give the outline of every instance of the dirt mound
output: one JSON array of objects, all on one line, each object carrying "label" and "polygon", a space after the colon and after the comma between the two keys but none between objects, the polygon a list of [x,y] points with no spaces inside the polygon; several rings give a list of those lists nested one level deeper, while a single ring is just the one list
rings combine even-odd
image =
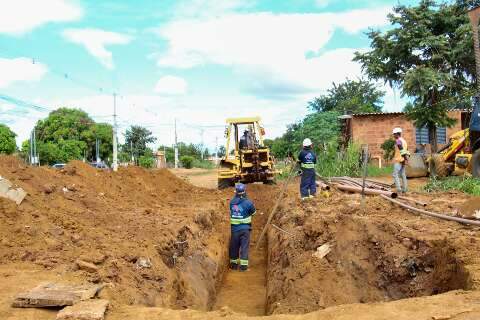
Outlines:
[{"label": "dirt mound", "polygon": [[[452,290],[472,288],[480,274],[477,270],[479,265],[474,253],[480,248],[480,237],[468,228],[458,224],[412,215],[391,205],[380,198],[367,198],[366,211],[360,210],[360,196],[333,192],[331,199],[319,198],[303,204],[290,196],[273,223],[281,229],[271,228],[268,235],[269,252],[267,282],[267,314],[304,313],[342,304],[379,302],[439,294]],[[431,209],[443,212],[455,211],[451,202],[429,201]],[[312,256],[316,249],[327,242],[333,250],[322,259]]]},{"label": "dirt mound", "polygon": [[[0,218],[3,222],[0,226],[0,264],[29,262],[45,268],[79,273],[86,281],[110,284],[103,294],[117,304],[143,304],[153,306],[184,307],[191,306],[206,310],[212,305],[218,280],[222,276],[228,232],[225,203],[221,194],[214,191],[193,187],[165,170],[149,171],[139,168],[122,168],[116,173],[96,169],[78,161],[71,162],[62,171],[44,167],[36,168],[26,167],[22,162],[12,157],[0,157],[0,175],[25,189],[29,194],[19,207],[7,200],[0,199]],[[78,269],[77,259],[95,264],[96,271]]]}]

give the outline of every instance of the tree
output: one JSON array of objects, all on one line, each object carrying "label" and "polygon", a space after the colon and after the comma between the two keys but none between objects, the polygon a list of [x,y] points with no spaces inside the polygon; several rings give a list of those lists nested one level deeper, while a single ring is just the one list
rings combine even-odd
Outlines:
[{"label": "tree", "polygon": [[[113,128],[110,124],[104,123],[96,123],[92,128],[93,139],[96,139],[98,139],[100,144],[99,153],[102,160],[112,159],[113,147]],[[93,158],[95,158],[95,144],[94,140],[93,141],[93,148],[94,146],[93,153]]]},{"label": "tree", "polygon": [[225,156],[226,154],[226,149],[224,145],[221,145],[218,149],[218,157],[221,158]]},{"label": "tree", "polygon": [[130,151],[134,156],[137,160],[141,156],[145,155],[148,150],[147,144],[153,143],[157,140],[148,129],[140,126],[133,125],[128,129],[126,130],[125,137],[125,149]]},{"label": "tree", "polygon": [[313,142],[316,150],[323,149],[324,145],[336,143],[340,132],[340,126],[338,120],[339,113],[332,111],[327,112],[317,112],[306,116],[302,121],[288,126],[286,133],[280,137],[273,140],[271,144],[271,152],[278,158],[283,158],[290,152],[295,153],[302,148],[302,143],[305,138],[310,138]]},{"label": "tree", "polygon": [[7,126],[3,124],[0,124],[0,153],[7,154],[11,154],[15,152],[16,150],[16,139],[15,141],[16,134]]},{"label": "tree", "polygon": [[408,118],[413,120],[417,127],[428,126],[430,135],[430,143],[433,151],[437,151],[436,127],[444,126],[451,127],[455,120],[448,117],[448,110],[457,107],[469,106],[471,97],[474,91],[475,66],[472,35],[465,9],[479,1],[458,1],[452,4],[445,3],[439,4],[432,0],[423,0],[416,6],[409,7],[401,5],[394,8],[393,13],[387,15],[392,27],[386,31],[369,31],[368,36],[371,40],[372,50],[363,53],[357,52],[354,59],[362,64],[362,69],[366,72],[370,79],[383,80],[393,86],[401,88],[403,94],[413,98],[412,104],[404,108]]},{"label": "tree", "polygon": [[338,112],[342,114],[349,113],[360,113],[381,112],[383,105],[383,99],[385,92],[378,89],[375,84],[363,79],[353,80],[348,79],[344,82],[339,84],[332,83],[332,88],[328,90],[326,95],[322,95],[307,104],[311,110],[319,112],[334,111]]}]

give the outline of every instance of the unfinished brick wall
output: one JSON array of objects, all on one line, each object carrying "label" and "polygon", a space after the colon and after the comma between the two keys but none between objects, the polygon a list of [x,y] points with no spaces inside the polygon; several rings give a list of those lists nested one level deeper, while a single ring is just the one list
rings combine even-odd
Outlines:
[{"label": "unfinished brick wall", "polygon": [[[353,140],[359,143],[369,145],[369,151],[372,157],[383,157],[383,152],[381,146],[385,140],[391,137],[392,129],[396,127],[402,128],[404,138],[408,144],[410,152],[415,152],[416,144],[415,128],[412,122],[406,119],[403,113],[386,113],[384,114],[358,115],[354,115],[351,122],[352,126],[352,136]],[[457,120],[456,124],[451,128],[447,128],[447,137],[460,130],[461,130],[461,112],[456,111],[454,112],[450,112],[449,116]]]}]

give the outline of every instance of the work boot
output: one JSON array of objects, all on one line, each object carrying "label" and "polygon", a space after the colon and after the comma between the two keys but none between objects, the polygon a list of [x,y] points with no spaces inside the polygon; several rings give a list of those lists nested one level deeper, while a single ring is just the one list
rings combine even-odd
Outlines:
[{"label": "work boot", "polygon": [[230,269],[233,270],[238,270],[238,264],[236,263],[232,263],[234,262],[230,263]]},{"label": "work boot", "polygon": [[242,265],[241,265],[239,270],[241,271],[239,272],[244,272],[248,271],[248,266]]}]

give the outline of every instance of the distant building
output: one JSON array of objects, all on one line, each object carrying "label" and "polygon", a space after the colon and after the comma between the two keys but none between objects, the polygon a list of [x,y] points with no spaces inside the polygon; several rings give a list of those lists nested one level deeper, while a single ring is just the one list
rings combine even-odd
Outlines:
[{"label": "distant building", "polygon": [[[416,128],[411,120],[406,119],[404,112],[391,112],[389,113],[364,113],[340,116],[340,120],[342,124],[342,143],[346,144],[351,141],[357,142],[361,144],[368,144],[369,151],[371,158],[376,159],[380,162],[383,157],[383,151],[381,147],[385,140],[391,137],[392,129],[398,127],[403,128],[403,136],[406,140],[409,146],[409,151],[413,153],[417,148],[421,148],[422,144],[427,146],[427,151],[430,151],[428,128]],[[437,142],[440,147],[448,143],[448,137],[454,133],[469,127],[470,110],[457,110],[449,112],[449,116],[457,120],[454,126],[450,128],[437,128]]]}]

